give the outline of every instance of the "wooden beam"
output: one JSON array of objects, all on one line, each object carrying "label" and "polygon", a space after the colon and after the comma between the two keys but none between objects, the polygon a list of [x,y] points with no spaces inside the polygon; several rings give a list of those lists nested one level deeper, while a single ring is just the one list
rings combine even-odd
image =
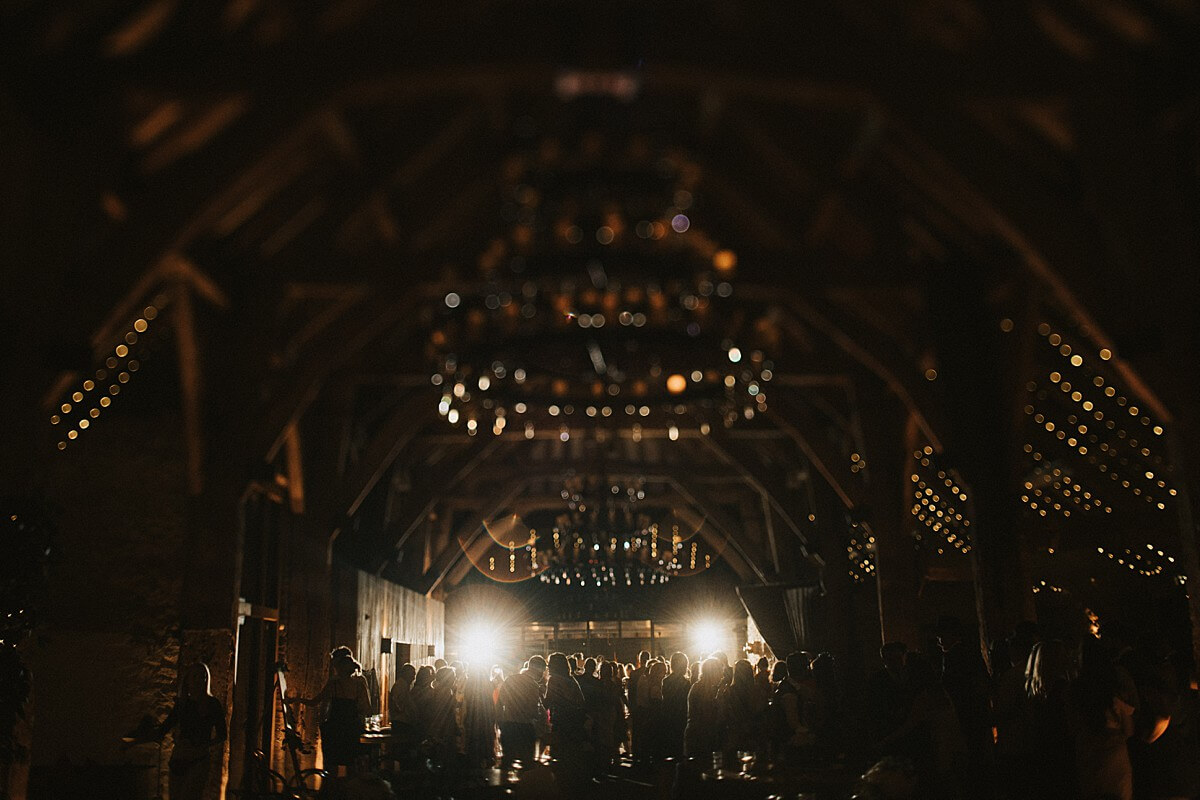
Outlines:
[{"label": "wooden beam", "polygon": [[[931,421],[937,419],[934,411],[937,405],[930,399],[928,389],[917,384],[913,376],[892,369],[884,359],[903,364],[909,360],[901,354],[887,337],[865,327],[858,327],[854,336],[850,335],[827,314],[817,309],[813,302],[794,291],[777,286],[759,286],[738,284],[738,296],[779,304],[790,313],[782,316],[782,323],[785,327],[797,325],[797,319],[821,333],[846,355],[877,376],[914,416],[926,438],[937,451],[942,451],[942,445]],[[867,339],[864,344],[859,337]]]},{"label": "wooden beam", "polygon": [[471,447],[456,456],[447,458],[421,476],[405,500],[406,514],[403,518],[388,525],[378,546],[369,549],[392,554],[403,549],[411,537],[430,516],[444,495],[456,492],[463,481],[481,465],[493,457],[503,442],[498,438],[486,439],[477,436]]},{"label": "wooden beam", "polygon": [[887,147],[887,155],[921,190],[936,200],[952,215],[982,236],[994,234],[1007,243],[1029,272],[1047,288],[1054,300],[1071,318],[1083,337],[1090,340],[1097,350],[1107,349],[1114,353],[1109,364],[1144,405],[1166,426],[1174,417],[1132,365],[1120,357],[1115,344],[1044,256],[1014,223],[1002,213],[965,177],[912,130],[893,120],[888,125],[897,134],[896,142]]},{"label": "wooden beam", "polygon": [[[779,480],[779,476],[764,469],[751,455],[745,446],[735,440],[728,438],[722,430],[714,429],[708,436],[700,437],[703,444],[723,462],[729,465],[759,494],[769,510],[773,509],[787,525],[802,544],[803,549],[807,550],[808,541],[802,529],[791,514],[783,505],[783,500],[788,494],[786,488]],[[768,512],[767,517],[768,531],[774,533]]]},{"label": "wooden beam", "polygon": [[394,409],[367,446],[366,450],[350,477],[346,480],[342,504],[347,517],[352,516],[393,463],[403,449],[435,416],[434,406],[428,397],[418,392],[411,395]]},{"label": "wooden beam", "polygon": [[191,287],[180,281],[174,292],[172,319],[175,329],[179,364],[183,419],[186,448],[186,476],[189,494],[196,496],[202,493],[204,482],[203,462],[204,458],[204,447],[201,398],[202,382],[199,346],[196,334],[194,310]]},{"label": "wooden beam", "polygon": [[685,500],[704,514],[717,530],[713,531],[708,525],[701,526],[700,533],[707,543],[723,555],[742,581],[756,580],[761,583],[767,583],[768,579],[761,566],[765,560],[750,543],[744,541],[738,536],[739,526],[727,517],[722,510],[713,504],[711,491],[684,476],[672,480],[672,484]]},{"label": "wooden beam", "polygon": [[829,485],[848,509],[860,505],[863,499],[861,482],[850,471],[845,459],[820,431],[820,427],[811,412],[798,403],[790,402],[777,393],[772,396],[772,408],[767,412],[772,421],[788,434],[804,454],[810,465]]},{"label": "wooden beam", "polygon": [[287,480],[287,486],[290,508],[293,514],[303,514],[305,506],[304,487],[304,480],[301,443],[298,427],[293,424],[288,427],[285,436],[285,453]]},{"label": "wooden beam", "polygon": [[527,481],[517,478],[509,482],[496,502],[486,509],[477,522],[473,521],[459,530],[451,539],[447,546],[435,557],[433,565],[421,579],[418,590],[428,596],[438,589],[450,572],[471,548],[480,549],[479,540],[481,536],[488,540],[484,549],[491,544],[490,539],[483,532],[483,521],[493,519],[503,513],[511,503],[527,489]]}]

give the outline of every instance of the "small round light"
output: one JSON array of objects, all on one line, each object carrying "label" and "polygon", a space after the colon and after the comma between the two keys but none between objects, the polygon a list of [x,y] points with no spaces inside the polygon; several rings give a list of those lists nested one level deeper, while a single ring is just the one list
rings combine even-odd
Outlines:
[{"label": "small round light", "polygon": [[668,377],[666,384],[668,392],[675,394],[683,393],[686,390],[687,382],[686,378],[681,374],[673,374]]},{"label": "small round light", "polygon": [[456,308],[461,304],[461,298],[456,292],[450,292],[445,296],[444,301],[446,306],[451,309]]},{"label": "small round light", "polygon": [[741,361],[742,355],[740,349],[736,347],[732,347],[728,352],[728,357],[731,363],[737,363]]}]

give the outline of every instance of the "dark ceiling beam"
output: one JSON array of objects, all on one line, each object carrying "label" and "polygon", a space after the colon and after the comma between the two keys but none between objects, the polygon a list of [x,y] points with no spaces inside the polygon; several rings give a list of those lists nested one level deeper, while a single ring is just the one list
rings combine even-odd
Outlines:
[{"label": "dark ceiling beam", "polygon": [[[503,445],[501,440],[475,437],[467,448],[446,457],[436,464],[422,469],[420,473],[412,476],[412,487],[402,499],[404,513],[389,522],[377,541],[368,542],[365,546],[367,558],[385,565],[403,551],[412,536],[436,509],[438,504],[445,496],[458,494],[462,484],[474,471],[494,457]],[[376,571],[381,572],[385,566],[380,566]]]},{"label": "dark ceiling beam", "polygon": [[[639,76],[643,96],[662,94],[677,96],[681,94],[705,95],[714,92],[729,97],[741,97],[797,107],[848,110],[856,110],[878,104],[872,92],[854,85],[801,78],[764,78],[760,75],[702,68],[681,64],[659,64]],[[336,93],[332,102],[347,107],[403,103],[430,96],[457,94],[490,97],[520,93],[551,95],[560,70],[540,64],[526,65],[488,65],[481,67],[460,67],[392,74],[353,81]]]},{"label": "dark ceiling beam", "polygon": [[346,517],[353,516],[366,498],[386,473],[409,442],[434,419],[435,411],[428,399],[420,393],[413,393],[392,411],[369,442],[362,456],[345,482],[342,503]]},{"label": "dark ceiling beam", "polygon": [[433,297],[415,288],[405,292],[373,295],[350,309],[340,318],[344,323],[337,327],[337,336],[319,337],[314,347],[308,349],[298,361],[298,368],[289,370],[283,364],[284,385],[272,389],[262,416],[265,422],[259,429],[262,439],[252,445],[252,452],[264,452],[268,460],[275,458],[287,424],[297,421],[331,375],[380,337],[404,321],[412,318],[413,310]]},{"label": "dark ceiling beam", "polygon": [[808,460],[811,466],[833,490],[848,509],[862,505],[864,498],[862,482],[849,469],[848,460],[837,445],[829,440],[816,416],[801,403],[776,393],[772,397],[771,408],[767,413],[774,423],[787,432]]},{"label": "dark ceiling beam", "polygon": [[726,209],[736,222],[739,231],[760,249],[777,254],[784,254],[795,250],[794,237],[789,235],[781,222],[773,218],[772,214],[739,189],[735,183],[710,167],[703,169],[701,184],[707,197]]},{"label": "dark ceiling beam", "polygon": [[470,560],[470,555],[477,551],[482,554],[492,544],[490,537],[486,536],[483,529],[482,521],[497,518],[527,489],[527,482],[520,477],[498,488],[495,502],[484,509],[478,521],[473,520],[452,534],[447,545],[435,558],[429,569],[417,582],[417,591],[429,595],[436,591],[459,561],[465,556]]},{"label": "dark ceiling beam", "polygon": [[[533,484],[556,481],[564,481],[570,477],[579,475],[617,481],[640,478],[649,484],[667,483],[680,471],[700,479],[713,478],[729,474],[725,471],[706,467],[693,463],[655,463],[640,461],[618,461],[596,458],[584,461],[566,460],[559,462],[522,462],[521,475]],[[497,465],[492,469],[480,472],[472,477],[487,486],[511,473],[513,467],[509,465]],[[522,437],[514,441],[526,441]]]},{"label": "dark ceiling beam", "polygon": [[894,127],[901,136],[888,144],[888,157],[903,169],[909,177],[923,192],[940,203],[947,213],[977,229],[982,236],[995,236],[1008,245],[1018,260],[1048,291],[1054,302],[1075,324],[1081,333],[1097,350],[1108,349],[1114,354],[1110,364],[1130,389],[1164,424],[1173,420],[1173,415],[1132,365],[1117,355],[1119,351],[1111,339],[1064,279],[1023,231],[998,209],[960,172],[914,131],[897,123]]},{"label": "dark ceiling beam", "polygon": [[[857,326],[853,336],[833,320],[830,315],[819,310],[811,299],[802,296],[796,291],[780,287],[738,285],[738,295],[753,299],[777,302],[796,316],[784,315],[782,319],[785,328],[796,325],[798,320],[802,321],[810,328],[819,332],[854,362],[876,375],[914,416],[922,432],[935,449],[941,451],[941,440],[935,430],[937,404],[933,402],[929,389],[916,380],[916,366],[908,355],[899,350],[891,339],[867,326]],[[807,331],[795,330],[792,335],[805,336]],[[913,366],[912,370],[905,370],[905,366]]]},{"label": "dark ceiling beam", "polygon": [[740,526],[715,505],[713,493],[705,486],[683,475],[671,481],[680,494],[690,505],[702,512],[716,530],[712,530],[709,525],[702,525],[700,531],[707,544],[719,552],[742,581],[769,583],[768,573],[762,568],[768,559],[750,542],[739,536]]},{"label": "dark ceiling beam", "polygon": [[[720,460],[742,477],[783,521],[801,544],[802,550],[807,551],[809,543],[802,527],[786,504],[792,494],[781,480],[782,475],[765,467],[755,453],[743,443],[727,437],[724,430],[714,429],[709,436],[700,437],[699,441]],[[773,541],[771,545],[777,573],[779,568],[776,545]],[[773,532],[773,524],[768,530]]]}]

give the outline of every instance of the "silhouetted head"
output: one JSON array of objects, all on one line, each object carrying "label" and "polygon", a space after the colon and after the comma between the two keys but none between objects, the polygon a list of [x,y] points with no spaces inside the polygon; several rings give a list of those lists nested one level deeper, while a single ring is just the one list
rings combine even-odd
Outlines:
[{"label": "silhouetted head", "polygon": [[779,661],[775,663],[770,676],[771,681],[778,683],[785,681],[789,676],[789,670],[786,661]]},{"label": "silhouetted head", "polygon": [[644,650],[638,653],[637,665],[640,667],[646,666],[650,659],[650,653]]},{"label": "silhouetted head", "polygon": [[550,655],[547,664],[548,669],[551,676],[567,677],[571,675],[570,665],[566,655],[562,653],[557,652]]},{"label": "silhouetted head", "polygon": [[788,676],[793,680],[803,680],[809,674],[809,661],[803,652],[792,652],[786,657],[786,661],[788,670]]},{"label": "silhouetted head", "polygon": [[188,667],[183,677],[181,685],[181,693],[184,698],[198,699],[211,694],[211,674],[206,664],[202,662],[195,662]]},{"label": "silhouetted head", "polygon": [[733,666],[732,685],[737,686],[748,685],[754,682],[754,671],[749,661],[745,659],[739,659]]},{"label": "silhouetted head", "polygon": [[724,674],[724,666],[715,658],[706,658],[701,664],[700,677],[700,683],[715,685],[720,682]]},{"label": "silhouetted head", "polygon": [[1032,698],[1044,698],[1059,684],[1068,684],[1075,678],[1076,670],[1073,656],[1063,642],[1059,640],[1048,641],[1035,643],[1030,651],[1025,670],[1027,695]]},{"label": "silhouetted head", "polygon": [[935,632],[939,646],[944,652],[948,651],[964,639],[964,624],[957,617],[950,615],[940,617],[935,628]]},{"label": "silhouetted head", "polygon": [[813,660],[810,667],[813,677],[818,686],[828,688],[836,686],[837,676],[836,660],[833,655],[827,652],[821,652]]},{"label": "silhouetted head", "polygon": [[545,658],[540,655],[534,655],[530,657],[528,664],[528,669],[535,679],[540,681],[547,669],[547,663]]},{"label": "silhouetted head", "polygon": [[671,674],[681,674],[686,673],[690,663],[687,655],[679,650],[672,654],[670,662]]},{"label": "silhouetted head", "polygon": [[1009,652],[1011,663],[1015,666],[1024,666],[1030,651],[1035,643],[1041,640],[1040,630],[1036,622],[1029,621],[1021,621],[1015,626],[1014,631],[1009,640]]},{"label": "silhouetted head", "polygon": [[397,680],[410,688],[413,684],[417,671],[415,666],[410,663],[406,663],[401,666],[397,672]]},{"label": "silhouetted head", "polygon": [[435,672],[434,667],[427,665],[423,665],[417,670],[414,681],[414,688],[424,687],[428,688],[431,684],[434,678]]},{"label": "silhouetted head", "polygon": [[939,676],[931,660],[922,653],[909,653],[906,660],[906,668],[910,684],[914,690],[919,691],[939,686]]},{"label": "silhouetted head", "polygon": [[436,671],[433,683],[434,690],[440,692],[452,690],[457,678],[456,672],[453,668],[444,666]]}]

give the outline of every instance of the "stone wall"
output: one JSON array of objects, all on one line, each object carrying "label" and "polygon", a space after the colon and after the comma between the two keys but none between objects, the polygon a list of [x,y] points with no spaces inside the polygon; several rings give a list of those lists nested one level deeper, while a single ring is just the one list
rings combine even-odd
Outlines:
[{"label": "stone wall", "polygon": [[[125,747],[120,740],[146,714],[162,720],[175,698],[180,647],[179,604],[187,512],[178,421],[171,413],[134,419],[115,414],[98,422],[51,463],[45,490],[53,505],[59,528],[48,608],[27,656],[34,671],[36,697],[33,756],[36,788],[49,775],[65,776],[79,763],[142,765],[149,798],[153,796],[157,748],[151,745]],[[162,752],[163,770],[169,745]]]}]

